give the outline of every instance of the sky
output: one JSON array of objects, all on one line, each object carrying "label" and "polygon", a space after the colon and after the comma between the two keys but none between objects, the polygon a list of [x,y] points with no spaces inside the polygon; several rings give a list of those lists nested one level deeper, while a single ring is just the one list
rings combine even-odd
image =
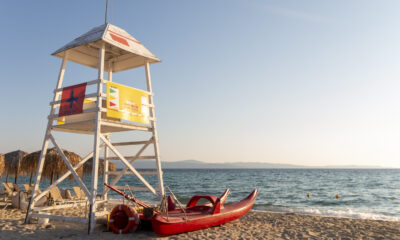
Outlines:
[{"label": "sky", "polygon": [[[185,0],[156,1],[110,0],[108,21],[124,29],[150,49],[163,62],[151,65],[151,70],[161,155],[163,162],[192,159],[208,162],[264,162],[296,164],[310,166],[341,165],[369,165],[400,168],[400,82],[400,28],[399,1],[329,1],[205,0],[201,1]],[[0,60],[2,93],[0,99],[2,106],[0,121],[0,152],[5,153],[19,149],[29,152],[36,151],[41,148],[52,98],[61,62],[60,58],[52,57],[51,53],[80,35],[104,23],[105,0],[27,1],[4,1],[0,9],[0,23],[2,31],[0,42],[1,55]],[[93,136],[57,135],[63,148],[85,155],[92,146]],[[97,70],[68,63],[65,78],[65,86],[92,80],[97,77]],[[113,81],[145,89],[143,68],[116,74]]]}]

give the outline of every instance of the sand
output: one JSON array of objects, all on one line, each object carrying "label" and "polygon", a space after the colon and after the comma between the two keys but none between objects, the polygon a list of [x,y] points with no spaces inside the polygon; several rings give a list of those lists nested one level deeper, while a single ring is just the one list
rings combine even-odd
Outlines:
[{"label": "sand", "polygon": [[[42,240],[51,239],[95,239],[99,240],[104,239],[400,239],[400,222],[355,219],[324,217],[290,214],[258,212],[251,212],[241,219],[219,226],[197,231],[166,237],[161,237],[148,230],[138,230],[137,232],[118,236],[110,232],[106,232],[105,225],[97,224],[94,234],[87,235],[87,225],[80,223],[53,221],[45,225],[40,225],[36,223],[30,224],[23,224],[25,212],[15,209],[7,209],[5,210],[0,210],[0,239],[38,239]],[[74,208],[66,210],[58,210],[58,214],[63,214],[71,216],[82,216],[86,210],[79,208]]]}]

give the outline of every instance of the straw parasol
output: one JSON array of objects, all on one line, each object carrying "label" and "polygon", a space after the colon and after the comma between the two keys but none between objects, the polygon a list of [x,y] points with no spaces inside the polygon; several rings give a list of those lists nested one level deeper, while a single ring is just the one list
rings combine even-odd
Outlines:
[{"label": "straw parasol", "polygon": [[[69,170],[67,166],[64,161],[55,148],[47,149],[47,153],[46,155],[42,173],[42,177],[45,178],[50,179],[50,184],[52,184],[55,176],[63,175],[65,173]],[[30,180],[30,184],[32,181],[32,175],[35,174],[38,166],[38,162],[40,157],[41,151],[37,151],[32,153],[25,156],[21,164],[21,166],[27,173],[31,175]],[[72,166],[77,164],[81,161],[81,157],[77,154],[66,150],[62,150]],[[83,170],[82,166],[76,170],[78,175],[82,176]],[[73,175],[69,175],[69,179],[73,179]]]},{"label": "straw parasol", "polygon": [[5,171],[5,170],[4,155],[2,154],[0,154],[0,176],[2,176],[2,175]]},{"label": "straw parasol", "polygon": [[[83,174],[86,176],[91,176],[92,172],[92,168],[93,158],[91,158],[86,162],[85,162],[83,170]],[[99,159],[99,175],[102,175],[104,172],[104,161],[103,159]],[[116,171],[116,167],[115,163],[111,162],[109,162],[108,165],[108,171]]]},{"label": "straw parasol", "polygon": [[17,183],[18,177],[20,175],[26,175],[27,173],[20,165],[23,158],[23,157],[28,153],[20,150],[16,151],[10,152],[5,154],[4,158],[4,162],[6,175],[6,182],[8,182],[8,178],[10,175],[14,176],[14,183]]}]

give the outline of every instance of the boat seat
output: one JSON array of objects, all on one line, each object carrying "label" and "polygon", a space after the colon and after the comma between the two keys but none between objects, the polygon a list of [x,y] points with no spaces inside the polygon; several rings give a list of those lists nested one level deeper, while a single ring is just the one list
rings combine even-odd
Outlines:
[{"label": "boat seat", "polygon": [[[168,211],[172,211],[178,209],[178,208],[172,196],[168,196],[167,202],[168,204]],[[230,189],[226,189],[224,193],[219,197],[220,201],[220,209],[223,209],[224,207],[223,205],[227,199],[230,192]],[[213,206],[213,202],[208,202],[196,207],[198,209],[192,209],[195,207],[191,207],[192,210],[199,210],[203,211],[207,209],[208,208],[212,208]],[[195,205],[198,203],[196,202],[194,205]],[[213,196],[212,194],[211,196]]]},{"label": "boat seat", "polygon": [[201,199],[205,199],[209,201],[213,205],[215,204],[218,198],[214,195],[196,195],[192,197],[187,204],[187,208],[196,206],[197,202]]},{"label": "boat seat", "polygon": [[171,211],[176,209],[177,208],[175,202],[171,196],[168,196],[168,211]]},{"label": "boat seat", "polygon": [[[213,195],[196,195],[192,197],[187,204],[186,208],[194,208],[200,199],[205,199],[209,201],[212,205],[212,213],[215,214],[220,212],[220,206],[221,208],[220,200],[217,196]],[[204,206],[197,206],[203,208],[207,206],[202,205]]]}]

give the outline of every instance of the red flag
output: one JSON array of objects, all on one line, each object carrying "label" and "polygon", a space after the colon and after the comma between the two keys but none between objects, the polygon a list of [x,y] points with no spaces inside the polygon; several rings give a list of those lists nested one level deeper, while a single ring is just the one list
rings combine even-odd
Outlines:
[{"label": "red flag", "polygon": [[60,107],[59,113],[59,117],[81,113],[82,113],[83,109],[83,104],[85,96],[86,87],[87,83],[83,83],[81,84],[80,84],[63,88]]}]

